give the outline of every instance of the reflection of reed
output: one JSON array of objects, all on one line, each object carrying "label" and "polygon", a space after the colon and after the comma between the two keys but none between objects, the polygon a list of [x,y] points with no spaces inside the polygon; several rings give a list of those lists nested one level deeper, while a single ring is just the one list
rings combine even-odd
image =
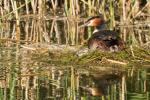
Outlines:
[{"label": "reflection of reed", "polygon": [[[121,74],[113,74],[116,72],[111,72],[106,74],[106,72],[104,71],[92,73],[91,70],[87,72],[86,71],[87,75],[79,68],[69,67],[66,68],[62,67],[59,69],[59,67],[46,65],[41,62],[30,61],[32,60],[30,59],[21,59],[27,61],[27,62],[20,61],[18,54],[16,52],[15,58],[13,62],[8,64],[7,65],[6,69],[2,69],[3,74],[5,74],[3,78],[0,82],[0,92],[3,91],[4,95],[3,99],[4,98],[8,99],[10,94],[10,91],[14,93],[11,94],[11,98],[20,99],[22,99],[21,98],[34,100],[37,99],[43,100],[48,99],[66,99],[64,98],[70,99],[74,99],[86,97],[93,98],[97,98],[95,97],[106,99],[106,100],[109,98],[113,98],[117,100],[122,100],[126,97],[127,89],[129,90],[130,83],[128,83],[126,76],[125,76]],[[139,88],[139,90],[143,89],[142,91],[146,92],[148,88],[147,86],[146,88],[146,81],[145,76],[142,75],[146,75],[145,71],[139,70],[138,74],[140,75],[129,76],[127,77],[132,77],[136,79],[135,77],[137,77],[142,80],[140,80],[134,83],[137,83],[142,82],[142,86],[138,85],[138,87],[135,86],[131,89],[137,90],[135,89]],[[11,58],[12,56],[11,52],[4,52],[7,53],[7,57]],[[133,82],[131,86],[135,85]],[[90,75],[87,73],[91,73]],[[125,86],[128,85],[128,87]],[[8,72],[10,73],[5,73]]]}]

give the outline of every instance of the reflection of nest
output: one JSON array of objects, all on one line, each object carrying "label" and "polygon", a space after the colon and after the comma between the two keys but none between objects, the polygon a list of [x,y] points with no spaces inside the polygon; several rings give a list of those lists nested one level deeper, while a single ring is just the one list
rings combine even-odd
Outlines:
[{"label": "reflection of nest", "polygon": [[115,68],[115,66],[113,67],[109,66],[109,67],[93,66],[91,66],[88,68],[81,69],[79,68],[78,67],[77,72],[81,74],[89,75],[95,77],[99,77],[99,78],[104,76],[115,75],[115,76],[120,75],[125,72],[125,68],[116,66]]}]

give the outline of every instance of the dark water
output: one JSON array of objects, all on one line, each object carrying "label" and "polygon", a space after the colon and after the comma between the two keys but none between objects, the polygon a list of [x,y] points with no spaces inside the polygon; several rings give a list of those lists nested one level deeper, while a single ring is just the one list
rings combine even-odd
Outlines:
[{"label": "dark water", "polygon": [[149,100],[150,96],[150,76],[150,70],[149,65],[146,67],[136,68],[138,67],[134,66],[127,68],[118,68],[114,67],[109,68],[109,66],[104,67],[98,66],[86,66],[82,67],[74,65],[62,66],[58,66],[42,61],[36,59],[28,52],[18,48],[19,47],[1,47],[0,50],[0,100],[69,100],[125,100]]}]

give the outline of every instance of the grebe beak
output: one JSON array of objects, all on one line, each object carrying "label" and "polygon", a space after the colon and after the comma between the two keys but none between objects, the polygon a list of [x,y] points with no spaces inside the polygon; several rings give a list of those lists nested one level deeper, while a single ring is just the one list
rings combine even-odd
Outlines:
[{"label": "grebe beak", "polygon": [[79,28],[81,28],[87,26],[89,26],[87,25],[91,22],[85,22],[85,23],[79,26]]}]

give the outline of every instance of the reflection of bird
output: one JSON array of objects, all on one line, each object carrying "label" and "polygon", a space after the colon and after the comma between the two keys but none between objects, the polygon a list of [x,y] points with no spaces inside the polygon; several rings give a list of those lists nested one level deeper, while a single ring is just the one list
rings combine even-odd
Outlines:
[{"label": "reflection of bird", "polygon": [[98,80],[92,79],[93,83],[92,86],[88,86],[84,87],[85,86],[80,86],[83,90],[87,92],[93,96],[102,96],[107,94],[108,83],[107,82],[105,79],[102,79]]},{"label": "reflection of bird", "polygon": [[88,92],[90,93],[88,94],[91,94],[93,96],[103,96],[104,95],[104,91],[102,90],[100,89],[102,88],[96,87],[81,87],[82,89]]},{"label": "reflection of bird", "polygon": [[96,87],[91,87],[93,88],[89,88],[89,92],[94,96],[103,96],[104,94],[104,93],[100,88]]},{"label": "reflection of bird", "polygon": [[88,41],[88,45],[89,49],[99,49],[109,51],[119,51],[123,49],[124,48],[124,44],[122,39],[120,38],[118,33],[114,31],[110,30],[105,30],[105,23],[106,23],[102,14],[98,15],[100,16],[96,16],[91,18],[86,21],[84,25],[81,26],[94,26],[95,28],[95,30],[94,30],[92,35]]},{"label": "reflection of bird", "polygon": [[93,74],[95,75],[91,75],[88,77],[92,79],[92,84],[93,82],[92,87],[89,83],[90,86],[80,86],[82,90],[86,91],[87,92],[93,96],[104,96],[105,99],[106,97],[106,96],[108,93],[108,89],[109,85],[115,84],[120,81],[120,80],[122,76],[122,74],[107,74],[103,75],[97,74]]}]

